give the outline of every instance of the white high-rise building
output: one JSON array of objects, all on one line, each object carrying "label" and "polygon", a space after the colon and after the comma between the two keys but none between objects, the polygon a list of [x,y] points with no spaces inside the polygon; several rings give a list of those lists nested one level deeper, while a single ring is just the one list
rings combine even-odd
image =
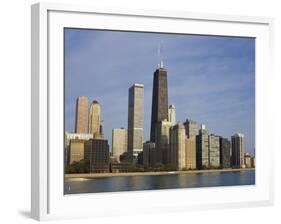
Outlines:
[{"label": "white high-rise building", "polygon": [[120,157],[123,153],[127,152],[127,130],[123,128],[116,128],[112,130],[112,154],[116,159],[119,163],[120,161]]},{"label": "white high-rise building", "polygon": [[136,161],[136,159],[139,153],[143,151],[143,124],[144,102],[144,85],[140,84],[134,84],[134,85],[130,87],[129,91],[128,108],[128,151],[129,159],[131,162]]},{"label": "white high-rise building", "polygon": [[168,121],[171,122],[172,125],[175,125],[176,123],[176,109],[174,105],[170,105],[168,109]]}]

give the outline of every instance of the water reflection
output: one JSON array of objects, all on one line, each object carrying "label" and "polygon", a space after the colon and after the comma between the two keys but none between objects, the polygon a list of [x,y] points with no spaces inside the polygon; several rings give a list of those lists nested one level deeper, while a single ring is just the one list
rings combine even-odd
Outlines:
[{"label": "water reflection", "polygon": [[128,191],[145,190],[168,189],[180,188],[203,187],[222,186],[245,185],[251,185],[255,184],[255,171],[241,171],[239,172],[227,172],[209,173],[187,174],[170,175],[148,176],[133,176],[93,178],[67,178],[65,181],[65,185],[64,189],[66,194],[85,193],[108,192]]}]

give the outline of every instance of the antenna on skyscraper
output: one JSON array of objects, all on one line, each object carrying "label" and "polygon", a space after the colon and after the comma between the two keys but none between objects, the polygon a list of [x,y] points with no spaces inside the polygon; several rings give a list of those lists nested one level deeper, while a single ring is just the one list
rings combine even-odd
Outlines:
[{"label": "antenna on skyscraper", "polygon": [[157,51],[158,55],[158,60],[159,64],[158,62],[158,68],[163,68],[164,66],[163,65],[163,61],[161,53],[161,43],[162,45],[161,41],[158,46],[158,53]]}]

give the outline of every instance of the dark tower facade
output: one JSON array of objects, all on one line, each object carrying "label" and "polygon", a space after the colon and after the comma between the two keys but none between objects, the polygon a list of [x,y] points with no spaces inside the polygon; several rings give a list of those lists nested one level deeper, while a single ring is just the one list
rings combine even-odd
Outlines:
[{"label": "dark tower facade", "polygon": [[167,121],[168,119],[168,98],[167,77],[167,71],[163,68],[163,64],[161,63],[154,73],[153,84],[152,106],[151,123],[150,140],[151,142],[155,142],[156,134],[155,128],[157,123],[162,121],[166,119]]},{"label": "dark tower facade", "polygon": [[230,141],[226,138],[220,137],[220,163],[222,168],[230,168],[231,165],[230,160],[230,155],[231,145]]}]

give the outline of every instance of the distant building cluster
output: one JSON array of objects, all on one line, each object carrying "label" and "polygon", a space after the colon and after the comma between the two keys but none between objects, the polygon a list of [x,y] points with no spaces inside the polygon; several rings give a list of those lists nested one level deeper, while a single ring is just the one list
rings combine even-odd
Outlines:
[{"label": "distant building cluster", "polygon": [[183,122],[177,122],[176,117],[176,106],[168,104],[168,95],[167,72],[161,61],[154,73],[153,82],[152,104],[150,132],[150,140],[144,141],[143,117],[144,111],[144,84],[134,84],[129,88],[128,101],[128,124],[127,129],[123,128],[113,128],[112,133],[112,149],[110,153],[108,141],[103,135],[101,121],[101,108],[99,103],[95,99],[89,107],[88,98],[85,96],[78,96],[76,104],[76,112],[75,129],[74,133],[65,132],[66,164],[70,165],[76,162],[85,161],[89,168],[89,172],[126,172],[131,165],[141,166],[145,168],[161,167],[167,167],[172,170],[214,169],[225,168],[248,168],[255,167],[255,158],[245,152],[245,136],[240,133],[234,134],[230,139],[208,133],[206,126],[203,123],[198,131],[197,122],[191,119],[187,119]]},{"label": "distant building cluster", "polygon": [[87,96],[78,96],[76,103],[76,110],[75,129],[74,133],[65,132],[65,152],[66,164],[70,165],[76,162],[84,161],[88,166],[89,172],[108,172],[108,165],[110,157],[108,140],[104,138],[102,131],[101,118],[101,108],[99,103],[95,99],[91,104],[89,108],[89,102]]}]

